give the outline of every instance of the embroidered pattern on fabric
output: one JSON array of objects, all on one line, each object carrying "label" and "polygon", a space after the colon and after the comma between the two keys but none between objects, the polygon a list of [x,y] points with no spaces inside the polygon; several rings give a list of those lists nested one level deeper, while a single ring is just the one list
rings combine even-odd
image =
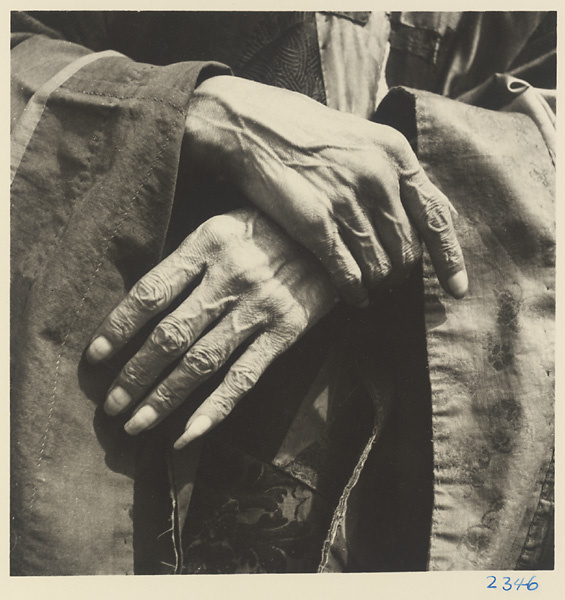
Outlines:
[{"label": "embroidered pattern on fabric", "polygon": [[204,451],[192,500],[190,516],[184,531],[185,573],[204,574],[313,572],[317,564],[318,551],[329,525],[331,511],[324,500],[314,491],[276,468],[230,448],[210,445]]},{"label": "embroidered pattern on fabric", "polygon": [[264,83],[302,93],[324,104],[326,103],[325,90],[322,79],[315,24],[311,15],[296,12],[288,12],[274,19],[268,16],[250,36],[247,44],[240,57],[233,66],[235,73]]}]

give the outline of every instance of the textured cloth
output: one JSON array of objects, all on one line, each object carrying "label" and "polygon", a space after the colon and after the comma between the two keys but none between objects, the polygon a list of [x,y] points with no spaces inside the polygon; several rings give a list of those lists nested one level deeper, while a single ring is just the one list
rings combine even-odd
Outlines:
[{"label": "textured cloth", "polygon": [[[554,86],[554,16],[535,13],[392,13],[389,21],[362,13],[49,13],[15,16],[12,57],[12,573],[27,575],[109,573],[360,571],[442,569],[531,568],[548,563],[545,554],[551,543],[553,408],[552,300],[553,296],[553,124],[545,93],[511,79],[491,78],[495,70],[513,72],[544,88]],[[380,107],[376,118],[401,129],[413,144],[428,174],[453,201],[460,215],[456,225],[469,268],[471,292],[464,301],[454,302],[441,293],[427,263],[395,292],[376,295],[372,309],[363,313],[340,305],[276,363],[221,427],[179,453],[171,453],[171,440],[195,406],[218,381],[212,378],[175,417],[135,440],[122,432],[123,418],[109,419],[99,407],[107,388],[133,348],[94,368],[81,358],[92,331],[135,281],[204,219],[245,202],[230,190],[180,167],[185,114],[197,80],[228,69],[202,60],[227,62],[235,74],[298,91],[347,111],[357,88],[366,114],[385,74],[389,85],[401,84],[463,98],[486,109],[413,90],[393,90]],[[371,42],[377,71],[355,67],[355,56],[348,55],[348,72],[340,71],[334,56],[365,39]],[[390,37],[375,40],[365,32],[379,30]]]},{"label": "textured cloth", "polygon": [[[52,77],[37,88],[13,129],[14,139],[27,138],[28,112],[46,87],[50,93],[17,167],[12,186],[12,344],[12,516],[13,522],[12,559],[31,574],[124,573],[133,572],[132,525],[136,444],[121,431],[120,422],[107,419],[99,407],[105,390],[116,374],[111,364],[94,371],[80,358],[93,329],[133,282],[160,259],[173,201],[186,107],[196,81],[208,65],[195,63],[160,68],[136,63],[125,57],[105,55],[87,63],[54,86]],[[83,47],[33,36],[16,46],[17,59],[27,65],[51,56],[53,71],[86,55]],[[26,69],[14,69],[17,90],[27,90]],[[32,68],[30,85],[35,85],[36,75]],[[21,153],[23,141],[12,146]]]}]

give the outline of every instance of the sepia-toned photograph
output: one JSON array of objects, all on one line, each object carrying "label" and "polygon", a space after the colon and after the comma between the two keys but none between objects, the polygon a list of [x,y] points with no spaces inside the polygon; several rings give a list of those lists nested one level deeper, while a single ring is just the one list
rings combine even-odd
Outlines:
[{"label": "sepia-toned photograph", "polygon": [[452,12],[48,10],[10,13],[10,576],[380,573],[439,571],[494,571],[489,586],[504,589],[496,571],[515,572],[510,588],[537,589],[536,574],[554,569],[555,190],[557,12],[512,11]]}]

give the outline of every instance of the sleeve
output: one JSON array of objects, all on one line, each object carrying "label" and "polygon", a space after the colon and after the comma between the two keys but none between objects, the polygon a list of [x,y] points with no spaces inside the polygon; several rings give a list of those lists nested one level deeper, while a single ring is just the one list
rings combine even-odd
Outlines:
[{"label": "sleeve", "polygon": [[[186,114],[193,89],[205,77],[230,71],[227,67],[214,62],[186,62],[160,66],[136,62],[112,49],[103,27],[103,17],[91,17],[92,28],[84,38],[99,51],[65,39],[54,23],[46,24],[28,14],[13,15],[11,87],[11,183],[14,255],[17,261],[43,247],[55,233],[50,222],[54,218],[60,226],[61,213],[68,215],[75,203],[80,203],[84,210],[96,210],[92,218],[127,208],[127,198],[143,197],[146,204],[144,216],[151,218],[151,240],[166,230],[174,194]],[[73,38],[79,39],[76,29],[88,30],[79,12]],[[133,218],[142,204],[138,201],[127,213]],[[25,232],[37,229],[40,233],[29,239]]]},{"label": "sleeve", "polygon": [[189,62],[158,66],[137,62],[116,51],[102,29],[103,18],[92,16],[90,30],[81,16],[71,36],[68,21],[61,30],[53,19],[49,23],[30,15],[13,15],[11,90],[11,382],[12,494],[12,574],[126,573],[133,571],[133,524],[129,513],[134,491],[135,449],[118,426],[108,423],[97,405],[115,375],[111,364],[93,374],[84,364],[82,352],[96,326],[138,278],[160,260],[170,220],[186,114],[193,89],[202,78],[230,70],[212,62]]}]

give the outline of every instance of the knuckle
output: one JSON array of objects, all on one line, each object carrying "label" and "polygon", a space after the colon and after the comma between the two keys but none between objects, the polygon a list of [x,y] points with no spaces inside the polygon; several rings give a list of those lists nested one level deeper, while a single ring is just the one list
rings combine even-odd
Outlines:
[{"label": "knuckle", "polygon": [[212,403],[213,409],[217,420],[220,421],[226,418],[231,412],[236,404],[236,400],[228,396],[223,395],[219,396],[219,395],[214,398]]},{"label": "knuckle", "polygon": [[257,369],[248,365],[239,365],[235,364],[226,375],[224,382],[225,386],[234,397],[238,397],[248,392],[256,384],[260,377],[260,374]]},{"label": "knuckle", "polygon": [[338,235],[335,224],[329,215],[315,215],[310,218],[307,223],[308,247],[317,257],[322,258],[335,251],[336,240]]},{"label": "knuckle", "polygon": [[377,285],[390,274],[392,270],[392,266],[388,256],[384,250],[379,246],[373,246],[371,256],[366,259],[361,265],[362,275],[362,281],[370,287],[374,287]]},{"label": "knuckle", "polygon": [[390,128],[387,132],[385,139],[387,145],[392,152],[397,154],[401,154],[405,153],[408,145],[406,139],[399,131],[394,128]]},{"label": "knuckle", "polygon": [[319,210],[309,216],[307,223],[310,230],[316,235],[327,237],[330,237],[330,233],[332,229],[332,224],[333,220],[327,206],[323,210]]},{"label": "knuckle", "polygon": [[201,227],[203,231],[210,233],[221,233],[229,230],[228,225],[227,218],[223,215],[215,215],[208,219]]},{"label": "knuckle", "polygon": [[380,283],[390,275],[392,271],[392,266],[390,262],[387,257],[381,256],[377,261],[369,265],[369,283],[373,286],[377,285]]},{"label": "knuckle", "polygon": [[267,321],[279,319],[284,319],[288,317],[290,309],[295,301],[290,294],[288,289],[275,280],[271,280],[260,288],[256,295],[256,302],[255,306],[258,314],[262,315]]},{"label": "knuckle", "polygon": [[167,413],[178,407],[184,399],[177,390],[170,389],[170,387],[163,383],[157,387],[152,397],[151,403],[159,413]]},{"label": "knuckle", "polygon": [[357,288],[362,286],[361,273],[354,272],[353,270],[343,267],[337,271],[335,275],[336,281],[338,281],[340,286],[344,288]]},{"label": "knuckle", "polygon": [[276,319],[271,329],[272,343],[275,347],[278,346],[286,347],[293,342],[304,332],[308,325],[308,319],[305,308],[298,307]]},{"label": "knuckle", "polygon": [[181,326],[176,320],[170,318],[161,322],[155,329],[152,334],[151,339],[152,344],[163,353],[173,355],[177,355],[183,351],[188,347],[190,340],[190,335],[186,325]]},{"label": "knuckle", "polygon": [[392,127],[386,127],[381,134],[382,136],[381,141],[390,157],[398,163],[400,164],[404,164],[413,158],[413,151],[406,137],[398,130]]},{"label": "knuckle", "polygon": [[389,275],[392,270],[392,265],[388,256],[384,252],[380,252],[377,256],[377,262],[373,264],[376,272],[381,279],[383,279]]},{"label": "knuckle", "polygon": [[168,303],[172,295],[170,287],[160,274],[154,272],[150,272],[136,284],[132,290],[130,297],[136,308],[143,312],[153,312]]},{"label": "knuckle", "polygon": [[384,272],[381,270],[376,268],[371,270],[367,278],[367,286],[369,289],[373,289],[379,286],[388,276],[390,272]]},{"label": "knuckle", "polygon": [[441,241],[441,255],[444,261],[451,266],[458,266],[463,264],[463,256],[459,244],[454,236],[444,236]]},{"label": "knuckle", "polygon": [[200,226],[200,233],[205,239],[205,240],[215,248],[220,248],[225,246],[228,241],[236,237],[236,236],[239,231],[238,225],[241,221],[225,215],[216,215],[207,220],[205,223]]},{"label": "knuckle", "polygon": [[144,369],[134,361],[130,361],[123,369],[119,380],[128,387],[133,387],[144,388],[149,386],[152,382],[153,378],[151,373]]},{"label": "knuckle", "polygon": [[295,334],[299,334],[307,327],[308,323],[307,313],[305,307],[301,305],[297,305],[295,308],[288,312],[286,321],[290,333]]},{"label": "knuckle", "polygon": [[212,348],[197,346],[192,349],[186,354],[181,362],[181,367],[190,377],[201,378],[209,376],[218,371],[222,363],[222,357],[220,352]]},{"label": "knuckle", "polygon": [[245,263],[234,267],[229,274],[229,281],[232,288],[238,292],[242,292],[269,280],[272,275],[272,272],[268,265],[261,255],[257,256],[249,256]]},{"label": "knuckle", "polygon": [[449,209],[445,201],[439,197],[435,197],[428,199],[424,206],[424,211],[425,223],[430,230],[436,233],[443,233],[447,231],[452,227],[452,223]]},{"label": "knuckle", "polygon": [[122,306],[111,313],[108,318],[106,325],[107,329],[111,334],[112,337],[120,341],[126,341],[135,329],[135,325],[132,319],[129,311]]},{"label": "knuckle", "polygon": [[406,271],[411,269],[418,261],[422,255],[422,249],[421,244],[417,243],[408,243],[403,244],[401,250],[401,268]]},{"label": "knuckle", "polygon": [[333,280],[336,287],[340,292],[341,295],[349,302],[356,305],[365,302],[367,297],[367,291],[362,280],[362,274],[360,269],[358,273],[346,270],[347,271],[340,271],[336,276],[335,274]]}]

